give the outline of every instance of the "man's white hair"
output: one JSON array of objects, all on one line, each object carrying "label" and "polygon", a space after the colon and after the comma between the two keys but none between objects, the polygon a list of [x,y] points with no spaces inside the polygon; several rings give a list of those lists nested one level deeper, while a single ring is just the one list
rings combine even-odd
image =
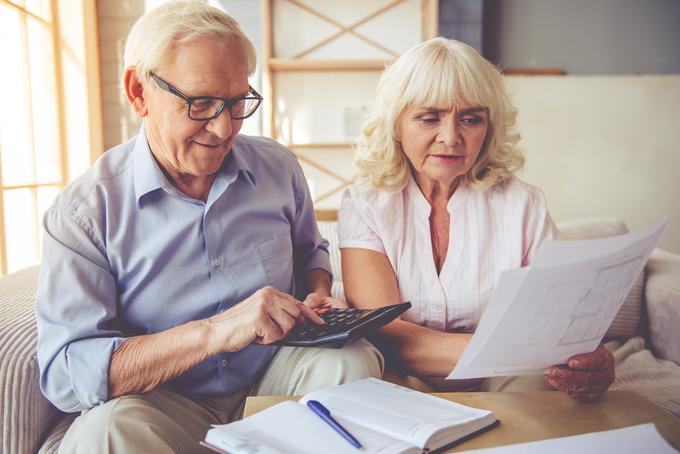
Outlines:
[{"label": "man's white hair", "polygon": [[246,57],[249,75],[253,74],[256,68],[256,52],[252,43],[243,32],[235,19],[223,11],[198,1],[175,0],[163,4],[148,11],[136,21],[127,37],[124,53],[124,68],[135,67],[138,78],[146,77],[150,71],[157,71],[172,60],[176,45],[204,36],[214,36],[238,41],[241,45]]}]

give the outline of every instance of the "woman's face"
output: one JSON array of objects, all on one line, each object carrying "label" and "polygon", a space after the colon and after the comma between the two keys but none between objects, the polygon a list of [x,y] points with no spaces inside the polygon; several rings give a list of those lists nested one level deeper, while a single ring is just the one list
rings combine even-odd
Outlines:
[{"label": "woman's face", "polygon": [[415,173],[416,181],[420,183],[425,179],[432,183],[437,183],[450,186],[459,177],[466,174],[475,163],[483,145],[489,128],[489,114],[487,108],[471,106],[452,110],[439,107],[410,107],[403,111],[399,120],[398,138],[404,152],[408,158]]}]

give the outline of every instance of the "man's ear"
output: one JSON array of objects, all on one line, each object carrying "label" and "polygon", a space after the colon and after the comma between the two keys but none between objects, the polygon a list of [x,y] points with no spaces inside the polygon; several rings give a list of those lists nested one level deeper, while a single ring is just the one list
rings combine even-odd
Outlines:
[{"label": "man's ear", "polygon": [[137,115],[143,118],[147,115],[148,110],[144,96],[144,88],[139,78],[135,67],[127,67],[124,72],[123,82],[127,100]]}]

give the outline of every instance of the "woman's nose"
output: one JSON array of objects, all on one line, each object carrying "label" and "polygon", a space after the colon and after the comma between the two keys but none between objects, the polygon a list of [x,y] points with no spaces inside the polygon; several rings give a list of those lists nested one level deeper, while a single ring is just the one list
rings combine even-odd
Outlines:
[{"label": "woman's nose", "polygon": [[457,121],[454,116],[453,116],[443,118],[440,125],[438,137],[439,141],[444,144],[448,147],[453,147],[457,143],[461,141],[460,133],[460,129]]}]

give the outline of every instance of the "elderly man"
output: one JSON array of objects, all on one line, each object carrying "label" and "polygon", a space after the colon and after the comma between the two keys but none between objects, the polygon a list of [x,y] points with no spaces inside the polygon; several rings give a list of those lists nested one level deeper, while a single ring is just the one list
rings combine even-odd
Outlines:
[{"label": "elderly man", "polygon": [[[253,114],[262,99],[247,82],[256,65],[254,48],[232,17],[200,2],[170,2],[141,16],[129,34],[125,50],[124,90],[133,109],[145,121],[138,136],[108,151],[82,176],[63,191],[44,217],[45,237],[37,307],[39,334],[38,355],[43,393],[63,412],[81,412],[65,436],[61,452],[200,452],[199,442],[210,425],[238,419],[247,394],[303,394],[311,389],[382,374],[382,356],[363,339],[339,351],[271,346],[290,331],[296,322],[323,323],[311,308],[345,303],[330,298],[330,270],[327,243],[319,235],[305,178],[293,154],[271,140],[237,135],[244,119]],[[304,303],[290,295],[305,295]]]}]

